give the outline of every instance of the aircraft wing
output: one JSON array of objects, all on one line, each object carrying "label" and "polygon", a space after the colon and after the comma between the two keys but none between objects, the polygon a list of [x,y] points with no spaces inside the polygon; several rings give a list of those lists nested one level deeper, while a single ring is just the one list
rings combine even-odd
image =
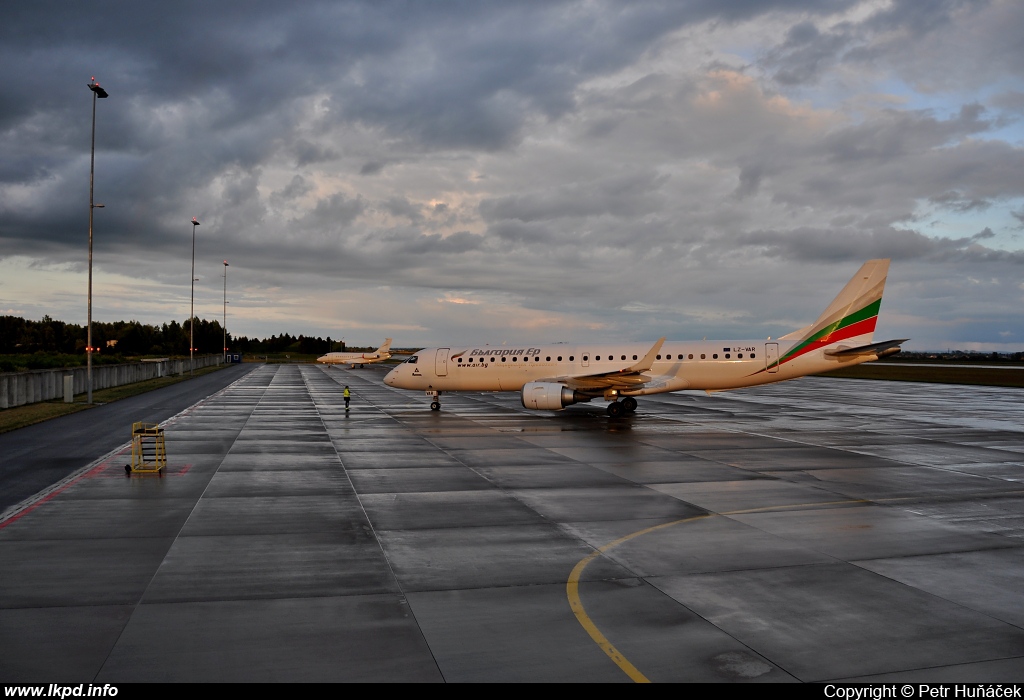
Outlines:
[{"label": "aircraft wing", "polygon": [[635,363],[627,367],[617,370],[599,373],[569,375],[542,380],[561,383],[573,389],[580,390],[628,389],[637,387],[649,382],[652,378],[642,374],[650,369],[665,340],[663,336],[652,347],[645,356]]}]

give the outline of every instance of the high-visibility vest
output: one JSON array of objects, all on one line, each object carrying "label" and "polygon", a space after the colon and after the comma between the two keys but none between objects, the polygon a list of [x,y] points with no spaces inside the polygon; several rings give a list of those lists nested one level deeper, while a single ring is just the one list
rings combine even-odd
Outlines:
[{"label": "high-visibility vest", "polygon": [[349,398],[350,396],[350,390],[347,388],[345,388],[343,394],[345,398]]}]

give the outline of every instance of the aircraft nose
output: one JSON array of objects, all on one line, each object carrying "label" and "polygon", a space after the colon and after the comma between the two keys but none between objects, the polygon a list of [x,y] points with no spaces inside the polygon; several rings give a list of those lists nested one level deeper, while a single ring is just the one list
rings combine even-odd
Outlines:
[{"label": "aircraft nose", "polygon": [[395,379],[395,375],[398,369],[393,369],[387,373],[383,380],[385,384],[389,385],[393,385]]}]

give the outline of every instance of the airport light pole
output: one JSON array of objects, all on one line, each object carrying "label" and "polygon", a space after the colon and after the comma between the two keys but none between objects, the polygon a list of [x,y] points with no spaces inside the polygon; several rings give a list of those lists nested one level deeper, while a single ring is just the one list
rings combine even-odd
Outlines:
[{"label": "airport light pole", "polygon": [[223,352],[224,360],[226,363],[226,357],[228,352],[228,348],[226,342],[226,306],[227,302],[226,297],[226,284],[228,263],[225,259],[223,262],[224,268],[224,290],[223,313],[223,321],[222,325],[223,337]]},{"label": "airport light pole", "polygon": [[93,94],[92,117],[92,127],[90,171],[89,206],[88,250],[88,282],[87,305],[87,344],[86,348],[87,360],[87,403],[92,404],[93,400],[92,361],[93,348],[92,333],[92,288],[93,276],[92,271],[93,249],[93,212],[95,208],[103,208],[104,204],[94,204],[94,172],[95,148],[96,100],[100,98],[107,98],[108,94],[96,81],[94,75],[87,85]]},{"label": "airport light pole", "polygon": [[194,273],[195,247],[195,228],[201,224],[193,215],[192,222],[192,254],[190,312],[190,376],[194,375],[194,323],[195,319],[194,314],[194,284],[195,280]]}]

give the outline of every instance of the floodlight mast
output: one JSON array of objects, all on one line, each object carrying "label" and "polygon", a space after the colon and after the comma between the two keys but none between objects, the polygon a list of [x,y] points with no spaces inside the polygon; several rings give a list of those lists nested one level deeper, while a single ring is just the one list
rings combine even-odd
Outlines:
[{"label": "floodlight mast", "polygon": [[190,327],[190,376],[194,376],[194,323],[195,319],[194,314],[194,283],[195,279],[194,274],[195,246],[195,230],[200,224],[194,215],[191,220],[192,226],[192,257],[191,280],[190,313],[190,317],[189,321]]},{"label": "floodlight mast", "polygon": [[227,302],[226,297],[226,286],[228,262],[224,259],[223,263],[224,267],[224,289],[223,312],[223,320],[222,324],[223,338],[223,349],[224,361],[227,361],[228,348],[226,342],[226,306]]},{"label": "floodlight mast", "polygon": [[93,275],[92,271],[93,251],[93,209],[98,208],[104,208],[103,204],[94,204],[94,172],[95,150],[96,102],[97,98],[107,98],[108,94],[96,81],[94,75],[86,86],[93,92],[92,111],[92,127],[90,169],[89,204],[88,255],[87,329],[87,344],[86,348],[87,360],[87,403],[92,404],[93,400],[92,356],[94,350],[92,336],[92,297]]}]

